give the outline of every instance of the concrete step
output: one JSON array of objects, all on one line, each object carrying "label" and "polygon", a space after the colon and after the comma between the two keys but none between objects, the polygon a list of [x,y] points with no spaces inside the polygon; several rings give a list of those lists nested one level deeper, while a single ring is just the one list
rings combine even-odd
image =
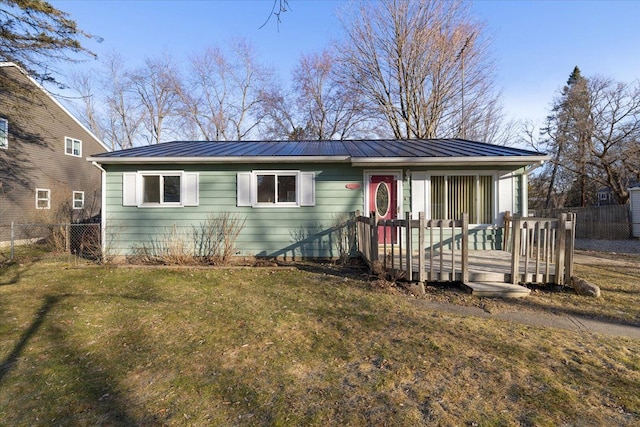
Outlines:
[{"label": "concrete step", "polygon": [[493,297],[503,297],[516,298],[528,296],[531,292],[531,290],[523,286],[499,282],[467,282],[462,285],[473,295]]}]

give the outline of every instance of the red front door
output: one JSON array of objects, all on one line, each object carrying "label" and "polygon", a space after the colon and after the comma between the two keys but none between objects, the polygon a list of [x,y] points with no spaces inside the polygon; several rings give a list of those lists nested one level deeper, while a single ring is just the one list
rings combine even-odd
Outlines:
[{"label": "red front door", "polygon": [[[370,180],[369,187],[369,212],[375,212],[377,220],[386,219],[397,219],[397,188],[394,175],[373,175]],[[396,241],[396,232],[395,227],[390,227],[378,226],[378,239],[379,243],[390,243]]]}]

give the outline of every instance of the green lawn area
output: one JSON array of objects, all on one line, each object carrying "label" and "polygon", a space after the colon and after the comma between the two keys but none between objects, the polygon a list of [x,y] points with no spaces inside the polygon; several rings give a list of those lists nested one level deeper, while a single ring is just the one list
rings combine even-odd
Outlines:
[{"label": "green lawn area", "polygon": [[[0,425],[112,425],[259,425],[351,425],[355,426],[478,425],[482,426],[637,425],[640,421],[640,340],[607,337],[450,314],[421,308],[409,294],[374,286],[364,275],[345,276],[340,270],[315,266],[264,268],[203,268],[76,266],[54,262],[27,260],[0,268]],[[568,295],[547,304],[576,307],[597,304],[575,295]],[[618,271],[598,272],[600,280]]]}]

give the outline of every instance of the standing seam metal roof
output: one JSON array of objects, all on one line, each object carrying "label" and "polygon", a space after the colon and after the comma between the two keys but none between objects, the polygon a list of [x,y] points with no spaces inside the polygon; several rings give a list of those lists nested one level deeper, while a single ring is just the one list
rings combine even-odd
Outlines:
[{"label": "standing seam metal roof", "polygon": [[118,151],[97,154],[91,158],[142,158],[187,157],[191,158],[258,157],[339,157],[368,158],[406,158],[439,157],[447,158],[458,157],[517,157],[540,156],[544,153],[460,139],[421,139],[405,140],[388,139],[384,140],[355,140],[341,141],[337,140],[317,141],[176,141],[127,149]]}]

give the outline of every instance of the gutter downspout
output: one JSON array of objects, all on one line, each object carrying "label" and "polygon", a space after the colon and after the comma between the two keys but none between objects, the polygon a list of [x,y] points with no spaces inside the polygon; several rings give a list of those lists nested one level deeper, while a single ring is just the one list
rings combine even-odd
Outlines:
[{"label": "gutter downspout", "polygon": [[106,247],[106,171],[97,161],[92,161],[92,165],[98,168],[101,172],[101,215],[100,213],[101,221],[100,225],[101,229],[101,249],[103,261],[104,263],[104,258]]}]

